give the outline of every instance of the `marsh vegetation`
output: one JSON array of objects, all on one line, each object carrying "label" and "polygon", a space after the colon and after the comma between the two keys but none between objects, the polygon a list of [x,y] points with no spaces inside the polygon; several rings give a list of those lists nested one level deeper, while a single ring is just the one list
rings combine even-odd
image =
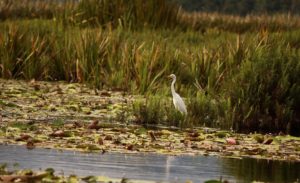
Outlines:
[{"label": "marsh vegetation", "polygon": [[29,1],[22,3],[15,1],[1,1],[0,6],[0,77],[8,79],[42,80],[53,81],[62,80],[87,84],[92,88],[123,91],[127,93],[144,95],[145,99],[139,100],[131,106],[139,124],[159,124],[181,126],[182,120],[171,104],[169,87],[170,83],[165,77],[174,72],[178,79],[176,87],[178,92],[184,97],[188,106],[189,116],[183,123],[188,126],[206,125],[212,127],[231,128],[240,132],[281,132],[299,135],[300,125],[300,76],[300,21],[296,15],[250,16],[241,17],[214,13],[190,13],[184,11],[174,3],[158,0],[149,0],[144,2],[137,0],[99,0],[88,0],[84,1],[68,1],[64,3]]}]

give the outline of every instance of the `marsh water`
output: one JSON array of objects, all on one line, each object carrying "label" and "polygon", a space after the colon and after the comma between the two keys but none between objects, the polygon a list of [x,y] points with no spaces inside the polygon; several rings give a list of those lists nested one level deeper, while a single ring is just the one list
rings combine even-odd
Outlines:
[{"label": "marsh water", "polygon": [[37,148],[32,150],[27,150],[25,146],[4,145],[0,145],[0,163],[7,163],[11,166],[17,162],[19,168],[28,168],[36,170],[49,168],[50,167],[55,169],[57,174],[63,174],[65,175],[74,174],[82,176],[93,175],[100,175],[115,178],[120,178],[124,177],[132,179],[174,182],[184,182],[188,180],[195,182],[202,182],[209,179],[218,179],[221,177],[232,182],[246,182],[253,181],[276,182],[295,182],[300,180],[300,163],[247,159],[236,159],[220,158],[212,156],[189,156],[185,155],[179,156],[171,156],[152,154],[132,154],[110,153],[101,154],[99,153],[83,153],[71,151],[64,151],[49,149],[41,149]]}]

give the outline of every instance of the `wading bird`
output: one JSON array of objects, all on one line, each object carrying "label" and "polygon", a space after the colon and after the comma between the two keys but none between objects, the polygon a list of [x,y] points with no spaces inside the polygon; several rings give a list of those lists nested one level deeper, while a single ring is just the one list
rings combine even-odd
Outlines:
[{"label": "wading bird", "polygon": [[173,79],[171,86],[171,90],[173,98],[173,102],[176,109],[182,113],[183,115],[187,115],[187,110],[185,104],[183,100],[180,96],[180,95],[175,92],[175,88],[174,87],[176,80],[176,76],[173,74],[169,75],[168,77]]}]

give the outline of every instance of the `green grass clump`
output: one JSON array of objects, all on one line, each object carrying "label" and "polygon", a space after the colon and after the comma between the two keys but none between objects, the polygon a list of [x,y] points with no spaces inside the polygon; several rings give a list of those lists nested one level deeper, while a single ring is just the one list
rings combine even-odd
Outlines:
[{"label": "green grass clump", "polygon": [[37,127],[32,123],[17,122],[13,122],[11,125],[11,127],[18,128],[21,130],[35,130]]},{"label": "green grass clump", "polygon": [[150,100],[151,99],[146,99],[146,101],[141,100],[133,102],[133,113],[135,117],[135,122],[146,126],[150,124],[153,125],[155,125],[163,123],[164,114],[161,112],[161,108],[163,108],[163,106],[161,106],[161,102],[159,98],[153,98]]},{"label": "green grass clump", "polygon": [[155,125],[175,126],[184,127],[189,127],[192,125],[187,123],[186,116],[182,115],[179,111],[176,111],[171,100],[172,99],[156,96],[152,96],[150,97],[146,97],[146,99],[145,100],[135,101],[133,104],[133,113],[135,117],[135,121],[136,123],[141,124],[147,127]]},{"label": "green grass clump", "polygon": [[[228,88],[225,94],[229,96],[234,106],[234,113],[235,129],[242,131],[250,131],[261,130],[265,132],[284,130],[289,133],[293,132],[300,127],[295,120],[299,109],[299,102],[300,80],[296,78],[300,70],[300,64],[298,59],[299,53],[287,46],[279,45],[270,47],[270,44],[275,44],[272,40],[264,46],[255,50],[253,54],[249,55],[245,61],[240,65],[239,70],[228,83]],[[285,46],[285,50],[281,49]]]},{"label": "green grass clump", "polygon": [[192,121],[195,126],[200,126],[217,127],[221,127],[221,125],[219,121],[221,118],[219,111],[218,105],[219,105],[216,100],[212,98],[207,94],[206,96],[204,92],[198,92],[195,97],[193,97],[189,98],[189,102],[187,104],[188,111],[189,117],[191,122]]},{"label": "green grass clump", "polygon": [[65,123],[63,119],[54,119],[56,120],[52,121],[51,126],[57,128],[63,127]]}]

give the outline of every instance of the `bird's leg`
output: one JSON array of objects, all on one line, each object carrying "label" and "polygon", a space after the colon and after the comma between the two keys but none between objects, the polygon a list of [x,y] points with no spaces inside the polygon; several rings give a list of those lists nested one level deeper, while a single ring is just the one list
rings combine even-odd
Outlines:
[{"label": "bird's leg", "polygon": [[192,122],[190,117],[187,115],[185,115],[184,117],[185,125],[186,123],[189,128],[193,131],[194,131],[195,127],[194,129],[194,125],[193,122]]},{"label": "bird's leg", "polygon": [[180,114],[180,118],[179,125],[181,130],[183,130],[183,128],[185,128],[190,125],[187,124],[187,121],[188,123],[187,118],[188,120],[187,115],[185,115],[181,113]]}]

